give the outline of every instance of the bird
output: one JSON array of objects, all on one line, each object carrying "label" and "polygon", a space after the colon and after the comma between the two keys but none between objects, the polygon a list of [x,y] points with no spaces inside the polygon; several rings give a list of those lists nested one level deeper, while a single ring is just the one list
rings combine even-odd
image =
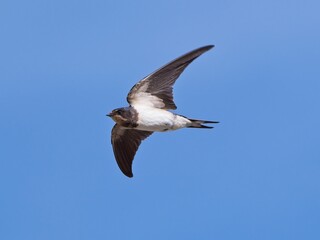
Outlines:
[{"label": "bird", "polygon": [[111,117],[115,124],[111,132],[111,142],[115,158],[118,165],[123,174],[130,178],[133,177],[132,166],[134,157],[142,141],[147,138],[155,132],[164,132],[176,130],[183,128],[197,128],[210,129],[214,127],[203,124],[211,124],[220,123],[217,121],[212,121],[193,119],[168,111],[177,109],[173,99],[173,86],[177,79],[184,70],[191,62],[204,53],[214,47],[214,45],[207,45],[191,51],[173,60],[147,76],[134,85],[129,92],[127,96],[128,107],[117,108],[111,111],[107,116]]}]

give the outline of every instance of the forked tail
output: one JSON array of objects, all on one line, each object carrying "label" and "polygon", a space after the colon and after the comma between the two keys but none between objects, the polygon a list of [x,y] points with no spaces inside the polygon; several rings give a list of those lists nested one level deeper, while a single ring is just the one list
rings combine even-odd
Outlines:
[{"label": "forked tail", "polygon": [[215,124],[220,122],[216,121],[211,121],[203,120],[191,119],[187,118],[191,121],[191,125],[187,127],[190,128],[205,128],[210,129],[214,127],[203,125],[204,124]]}]

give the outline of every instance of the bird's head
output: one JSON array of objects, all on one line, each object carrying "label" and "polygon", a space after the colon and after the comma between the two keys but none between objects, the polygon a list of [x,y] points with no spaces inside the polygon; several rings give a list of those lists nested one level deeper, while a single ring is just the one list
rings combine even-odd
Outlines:
[{"label": "bird's head", "polygon": [[127,112],[126,108],[118,108],[113,110],[111,110],[113,111],[106,115],[110,117],[117,123],[121,123],[120,124],[123,122],[127,121]]}]

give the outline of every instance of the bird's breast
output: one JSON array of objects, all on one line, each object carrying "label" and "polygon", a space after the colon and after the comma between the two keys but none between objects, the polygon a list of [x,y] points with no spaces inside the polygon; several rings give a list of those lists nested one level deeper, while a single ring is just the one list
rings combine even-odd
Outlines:
[{"label": "bird's breast", "polygon": [[123,127],[128,128],[136,128],[137,126],[137,124],[136,119],[129,118],[125,118],[119,115],[116,115],[111,118],[118,124]]},{"label": "bird's breast", "polygon": [[181,124],[181,121],[177,118],[178,116],[168,111],[162,109],[152,108],[136,108],[138,115],[137,125],[136,129],[147,131],[154,131],[161,132],[171,130],[175,130],[182,127],[186,127],[184,123]]}]

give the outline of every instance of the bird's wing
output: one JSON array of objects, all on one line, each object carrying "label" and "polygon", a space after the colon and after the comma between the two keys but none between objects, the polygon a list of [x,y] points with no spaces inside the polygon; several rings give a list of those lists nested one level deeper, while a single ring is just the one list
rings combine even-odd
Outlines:
[{"label": "bird's wing", "polygon": [[180,75],[189,64],[195,59],[205,52],[215,46],[209,45],[194,50],[176,59],[157,70],[146,77],[133,86],[128,95],[127,98],[128,103],[133,106],[136,104],[149,106],[162,109],[175,109],[177,108],[174,102],[173,97],[173,86],[175,82]]},{"label": "bird's wing", "polygon": [[112,130],[111,137],[111,141],[113,148],[115,158],[119,167],[124,174],[129,177],[133,177],[132,168],[132,163],[137,150],[142,141],[152,134],[154,132],[136,130],[134,129],[128,129],[124,128],[117,124],[115,124]]}]

